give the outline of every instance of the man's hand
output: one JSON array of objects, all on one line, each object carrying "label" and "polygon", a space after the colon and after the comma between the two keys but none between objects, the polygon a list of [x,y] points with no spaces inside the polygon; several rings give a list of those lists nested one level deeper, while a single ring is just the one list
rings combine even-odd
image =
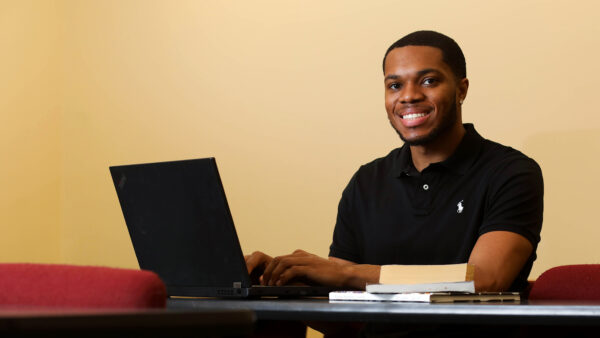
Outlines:
[{"label": "man's hand", "polygon": [[247,267],[248,272],[251,278],[252,284],[264,284],[261,277],[265,269],[268,265],[273,259],[273,258],[260,251],[256,251],[251,254],[244,256]]},{"label": "man's hand", "polygon": [[263,285],[285,285],[300,281],[313,285],[323,285],[337,287],[344,287],[354,289],[364,289],[367,282],[372,283],[376,283],[379,278],[380,267],[372,265],[359,265],[349,261],[333,257],[326,259],[306,252],[302,250],[296,250],[291,254],[273,258],[267,266],[261,279]]},{"label": "man's hand", "polygon": [[294,282],[303,281],[313,284],[335,286],[342,286],[346,277],[343,265],[317,256],[306,252],[302,250],[297,250],[292,253],[293,254],[275,257],[267,266],[262,277],[262,281],[264,285],[282,285],[289,284]]},{"label": "man's hand", "polygon": [[297,250],[291,254],[273,258],[259,251],[245,256],[247,268],[253,282],[258,282],[263,285],[284,285],[302,282],[314,285],[321,285],[364,290],[366,283],[375,283],[379,282],[380,266],[372,265],[360,265],[350,261],[334,257],[327,259],[306,252],[302,250]]}]

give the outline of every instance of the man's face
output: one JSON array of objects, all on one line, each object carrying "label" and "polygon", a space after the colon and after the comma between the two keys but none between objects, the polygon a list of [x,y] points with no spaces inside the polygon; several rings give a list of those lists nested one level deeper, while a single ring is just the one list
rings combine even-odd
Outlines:
[{"label": "man's face", "polygon": [[427,46],[406,46],[394,49],[387,56],[384,69],[385,82],[385,105],[389,120],[404,142],[410,145],[426,145],[462,123],[459,112],[458,102],[465,97],[468,86],[467,78],[457,81],[451,69],[442,59],[442,53],[440,49]]}]

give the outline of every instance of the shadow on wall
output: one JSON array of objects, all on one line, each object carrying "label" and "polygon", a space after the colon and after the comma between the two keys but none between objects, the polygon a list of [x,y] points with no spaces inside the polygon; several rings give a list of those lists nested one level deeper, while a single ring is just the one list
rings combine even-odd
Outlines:
[{"label": "shadow on wall", "polygon": [[600,200],[597,196],[600,192],[600,128],[590,130],[567,131],[537,134],[525,141],[523,149],[524,153],[534,158],[542,168],[545,186],[545,206],[542,238],[538,251],[538,258],[531,276],[537,275],[546,269],[560,264],[583,263],[600,263],[600,250],[598,250],[598,240],[600,236],[600,220],[598,216],[600,209]]}]

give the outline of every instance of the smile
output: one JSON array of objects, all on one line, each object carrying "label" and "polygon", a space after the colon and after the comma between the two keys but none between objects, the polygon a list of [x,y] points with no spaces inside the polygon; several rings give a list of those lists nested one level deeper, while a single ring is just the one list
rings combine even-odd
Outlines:
[{"label": "smile", "polygon": [[406,114],[400,117],[403,119],[408,120],[420,118],[425,116],[429,113],[409,113],[411,114]]}]

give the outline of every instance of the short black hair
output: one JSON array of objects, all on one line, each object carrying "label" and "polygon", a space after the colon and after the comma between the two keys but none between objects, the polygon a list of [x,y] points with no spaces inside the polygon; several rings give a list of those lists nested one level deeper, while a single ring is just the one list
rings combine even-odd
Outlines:
[{"label": "short black hair", "polygon": [[442,54],[442,58],[445,63],[449,65],[455,76],[459,79],[466,78],[466,63],[464,55],[458,44],[451,38],[443,34],[433,31],[423,30],[411,33],[403,37],[391,45],[386,52],[383,61],[383,69],[385,73],[385,62],[388,55],[393,49],[408,46],[428,46],[441,49]]}]

